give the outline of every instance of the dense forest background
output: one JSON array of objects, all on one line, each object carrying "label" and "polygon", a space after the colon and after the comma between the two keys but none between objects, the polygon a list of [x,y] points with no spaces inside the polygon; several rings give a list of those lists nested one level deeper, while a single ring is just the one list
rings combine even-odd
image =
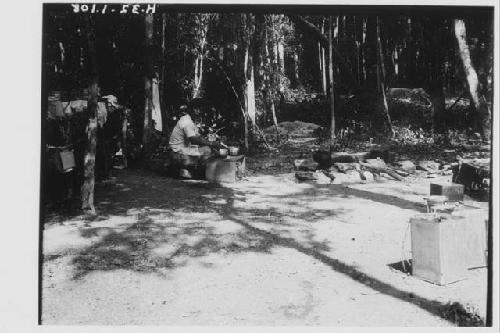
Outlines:
[{"label": "dense forest background", "polygon": [[[455,8],[421,9],[404,7],[387,9],[363,7],[363,11],[353,7],[309,7],[285,9],[259,7],[256,11],[251,7],[211,8],[203,13],[191,12],[195,7],[173,7],[160,4],[153,15],[121,14],[91,15],[73,12],[71,7],[52,5],[46,7],[44,15],[44,91],[80,89],[89,86],[91,70],[88,29],[92,30],[100,95],[114,94],[122,104],[130,108],[138,133],[137,137],[142,137],[145,98],[144,77],[158,78],[164,129],[170,128],[179,106],[201,96],[216,111],[212,118],[220,122],[218,126],[235,127],[235,133],[242,133],[243,120],[247,120],[250,126],[265,127],[290,116],[289,105],[306,102],[295,117],[306,117],[327,127],[331,126],[330,109],[335,107],[336,131],[353,121],[368,121],[377,131],[391,125],[384,112],[385,94],[392,88],[423,88],[432,103],[435,129],[439,131],[452,127],[465,126],[470,116],[476,123],[474,130],[484,131],[473,116],[473,111],[458,118],[453,113],[445,114],[445,97],[461,97],[472,100],[456,34],[457,21],[464,23],[471,64],[477,73],[477,92],[490,109],[492,96],[493,40],[492,11],[485,8]],[[148,28],[152,36],[145,36]],[[308,115],[301,115],[305,108]]]}]

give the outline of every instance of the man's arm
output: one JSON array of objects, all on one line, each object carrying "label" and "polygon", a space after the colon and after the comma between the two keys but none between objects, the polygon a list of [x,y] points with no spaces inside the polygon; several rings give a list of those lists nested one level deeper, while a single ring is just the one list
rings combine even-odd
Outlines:
[{"label": "man's arm", "polygon": [[183,127],[183,129],[185,134],[191,144],[200,146],[219,147],[221,145],[217,142],[212,142],[205,139],[200,135],[196,126],[189,117]]},{"label": "man's arm", "polygon": [[215,147],[219,147],[220,144],[216,141],[212,142],[205,139],[200,135],[196,135],[188,138],[191,144],[195,145],[204,146]]}]

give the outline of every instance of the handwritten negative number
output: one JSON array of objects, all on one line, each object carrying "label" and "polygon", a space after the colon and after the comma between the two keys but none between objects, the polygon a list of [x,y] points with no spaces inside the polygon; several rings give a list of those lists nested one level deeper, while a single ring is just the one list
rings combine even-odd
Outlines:
[{"label": "handwritten negative number", "polygon": [[[145,9],[141,9],[141,4],[135,4],[131,5],[129,4],[123,4],[119,12],[121,14],[125,14],[130,12],[134,14],[144,13],[147,14],[155,14],[156,4],[147,4]],[[106,4],[102,6],[101,10],[97,9],[96,4],[89,5],[85,4],[71,4],[74,13],[78,13],[80,12],[84,13],[88,12],[93,13],[99,13],[106,14],[108,7]],[[115,12],[115,8],[110,11]]]}]

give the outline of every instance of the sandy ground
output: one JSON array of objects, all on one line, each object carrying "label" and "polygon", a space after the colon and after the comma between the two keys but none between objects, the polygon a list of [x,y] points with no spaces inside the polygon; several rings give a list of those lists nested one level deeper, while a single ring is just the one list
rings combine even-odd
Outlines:
[{"label": "sandy ground", "polygon": [[96,200],[101,217],[89,222],[80,217],[56,218],[50,215],[45,223],[42,295],[42,324],[181,325],[323,325],[346,326],[454,326],[453,318],[446,314],[447,304],[459,302],[472,312],[484,316],[486,300],[486,269],[470,270],[466,279],[443,287],[429,283],[388,266],[411,257],[408,221],[410,217],[426,210],[421,203],[428,191],[430,179],[402,182],[391,181],[346,186],[297,183],[292,174],[257,176],[235,184],[220,186],[194,181],[179,181],[140,171],[122,170],[115,180],[98,188]]}]

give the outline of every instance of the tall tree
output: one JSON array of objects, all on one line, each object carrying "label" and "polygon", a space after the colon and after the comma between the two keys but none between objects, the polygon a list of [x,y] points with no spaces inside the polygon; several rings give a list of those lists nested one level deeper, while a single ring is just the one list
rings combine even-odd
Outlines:
[{"label": "tall tree", "polygon": [[485,97],[480,92],[480,85],[477,73],[472,63],[470,51],[467,41],[465,21],[461,19],[455,19],[454,21],[455,35],[457,40],[459,52],[469,91],[474,109],[476,113],[475,118],[475,127],[481,131],[484,139],[489,141],[491,137],[491,113]]},{"label": "tall tree", "polygon": [[387,97],[386,98],[385,78],[386,74],[384,62],[384,58],[380,34],[380,27],[379,18],[377,15],[376,20],[376,35],[377,41],[376,39],[377,51],[377,70],[378,86],[382,101],[383,114],[385,118],[386,123],[390,132],[393,137],[395,133],[392,126],[392,123],[388,108]]},{"label": "tall tree", "polygon": [[285,42],[284,35],[285,25],[284,27],[285,16],[281,14],[273,14],[270,16],[272,28],[271,31],[273,46],[273,65],[277,81],[277,87],[280,94],[283,94],[285,90],[285,84],[284,80],[285,76]]},{"label": "tall tree", "polygon": [[153,14],[145,15],[145,37],[146,51],[145,68],[144,79],[145,97],[144,114],[142,139],[143,149],[145,156],[149,155],[151,147],[150,147],[152,132],[153,91],[153,39],[154,25]]},{"label": "tall tree", "polygon": [[95,21],[89,16],[86,17],[86,27],[89,57],[88,62],[90,75],[89,90],[89,98],[87,107],[88,117],[88,122],[85,130],[87,142],[84,158],[84,177],[81,189],[81,209],[88,214],[95,215],[96,213],[94,202],[95,170],[96,157],[97,135],[97,119],[99,90],[95,41]]},{"label": "tall tree", "polygon": [[195,51],[194,74],[193,85],[193,92],[192,97],[195,98],[200,97],[200,90],[202,85],[202,81],[204,72],[204,61],[207,42],[207,34],[212,14],[196,14],[196,26],[195,30],[196,42],[197,44],[194,49]]},{"label": "tall tree", "polygon": [[405,77],[408,85],[415,85],[417,74],[416,68],[417,64],[416,60],[417,56],[417,49],[416,45],[417,41],[416,38],[416,34],[414,21],[411,17],[407,17],[407,38],[405,42],[406,46],[405,71]]},{"label": "tall tree", "polygon": [[293,69],[293,82],[295,87],[299,86],[300,82],[299,70],[300,64],[300,60],[299,56],[300,50],[298,46],[297,46],[293,48],[292,49]]},{"label": "tall tree", "polygon": [[265,62],[265,67],[266,71],[264,77],[263,93],[268,102],[272,119],[272,121],[276,131],[276,137],[279,143],[279,133],[278,122],[276,114],[276,108],[275,103],[276,95],[275,90],[276,92],[275,81],[276,83],[275,74],[276,72],[271,58],[270,45],[272,46],[273,39],[268,37],[274,33],[274,30],[269,31],[268,24],[269,20],[272,20],[272,17],[265,15],[263,23],[265,27],[264,32],[264,40]]},{"label": "tall tree", "polygon": [[332,140],[332,144],[335,137],[335,97],[334,90],[333,65],[333,31],[332,33],[333,25],[333,17],[330,15],[328,25],[328,37],[329,55],[328,60],[329,58],[329,64],[328,68],[329,72],[329,81],[330,103],[330,139]]},{"label": "tall tree", "polygon": [[128,117],[130,113],[130,109],[124,109],[121,116],[122,125],[121,128],[121,147],[123,159],[123,165],[125,168],[128,167],[128,161],[127,157],[128,149],[127,137],[128,127]]},{"label": "tall tree", "polygon": [[167,67],[166,69],[167,57],[166,45],[167,41],[166,31],[167,25],[167,13],[162,13],[162,20],[161,41],[162,39],[161,48],[161,60],[160,83],[159,87],[160,95],[160,103],[162,124],[164,129],[168,132],[168,116],[166,96],[166,75]]},{"label": "tall tree", "polygon": [[245,30],[245,43],[244,66],[244,71],[245,83],[244,88],[245,110],[252,126],[252,130],[255,130],[256,122],[255,92],[254,56],[253,47],[254,40],[255,24],[254,19],[252,14],[243,14],[244,16],[246,29]]},{"label": "tall tree", "polygon": [[284,78],[286,77],[285,70],[285,43],[283,31],[284,31],[284,19],[285,19],[284,15],[277,15],[278,31],[276,42],[277,42],[277,51],[279,67],[280,80],[279,89],[280,87],[280,92],[284,92],[285,87],[284,86]]},{"label": "tall tree", "polygon": [[366,43],[367,31],[367,18],[363,17],[361,21],[362,21],[361,42],[361,53],[360,57],[361,57],[362,78],[361,82],[364,84],[364,83],[367,79],[366,57],[366,52],[365,47]]},{"label": "tall tree", "polygon": [[424,43],[426,51],[425,53],[428,71],[428,90],[433,109],[432,126],[432,130],[444,130],[445,124],[444,114],[445,110],[445,100],[443,75],[444,53],[445,46],[449,37],[444,35],[443,28],[445,25],[443,21],[439,19],[435,19],[431,18],[424,27]]},{"label": "tall tree", "polygon": [[[323,95],[326,96],[327,94],[327,73],[326,68],[325,53],[325,49],[318,40],[319,57],[320,69],[322,88]],[[325,20],[324,18],[322,21],[321,29],[321,33],[324,34]]]}]

